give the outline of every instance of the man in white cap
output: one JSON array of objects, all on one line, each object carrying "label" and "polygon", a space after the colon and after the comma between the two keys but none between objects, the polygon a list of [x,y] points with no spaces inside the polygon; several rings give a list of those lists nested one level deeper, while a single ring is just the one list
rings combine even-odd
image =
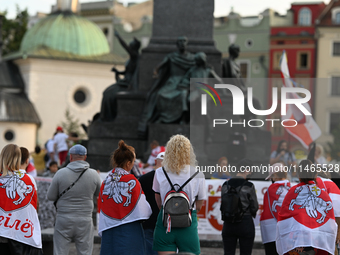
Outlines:
[{"label": "man in white cap", "polygon": [[55,202],[57,209],[57,213],[53,239],[54,251],[54,255],[68,255],[71,241],[75,242],[78,255],[91,255],[93,250],[93,225],[92,221],[93,201],[93,197],[99,194],[101,184],[101,180],[98,173],[93,169],[89,168],[89,163],[85,161],[87,156],[87,151],[84,146],[77,144],[70,148],[70,163],[65,167],[59,170],[55,175],[49,188],[47,195],[48,199]]},{"label": "man in white cap", "polygon": [[290,182],[287,178],[288,167],[286,167],[280,163],[276,163],[269,167],[269,174],[265,180],[271,179],[272,183],[268,188],[265,194],[264,193],[263,210],[260,220],[260,224],[262,239],[265,249],[265,255],[273,255],[277,254],[275,241],[276,239],[276,227],[278,214],[281,209],[282,203],[291,186]]},{"label": "man in white cap", "polygon": [[[155,176],[155,170],[153,170],[139,178],[139,182],[141,183],[142,187],[143,190],[147,200],[150,205],[152,210],[152,214],[148,220],[143,223],[143,227],[145,236],[146,246],[146,254],[151,255],[157,255],[157,252],[152,250],[153,238],[153,234],[155,227],[159,210],[159,209],[155,200],[155,193],[152,188],[153,184],[154,174]],[[163,162],[165,152],[160,152],[157,156],[155,160],[155,169],[162,167],[162,160]]]}]

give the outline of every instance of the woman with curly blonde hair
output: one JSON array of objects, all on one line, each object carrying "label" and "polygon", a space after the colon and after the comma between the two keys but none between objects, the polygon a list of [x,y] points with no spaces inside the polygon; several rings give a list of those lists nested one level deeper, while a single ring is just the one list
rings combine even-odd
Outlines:
[{"label": "woman with curly blonde hair", "polygon": [[[181,252],[190,252],[194,254],[200,254],[200,246],[197,229],[197,214],[200,210],[206,197],[204,176],[201,172],[193,178],[182,190],[188,195],[190,204],[192,207],[192,222],[191,226],[182,228],[171,228],[170,232],[164,227],[162,218],[163,214],[163,203],[167,194],[172,188],[162,168],[158,168],[155,173],[153,184],[153,189],[155,192],[155,197],[158,207],[161,209],[157,219],[154,236],[153,250],[157,250],[159,255],[173,254],[177,249]],[[195,154],[189,139],[182,135],[173,135],[167,144],[164,158],[162,165],[173,185],[178,188],[181,186],[196,172],[195,167],[197,163]]]}]

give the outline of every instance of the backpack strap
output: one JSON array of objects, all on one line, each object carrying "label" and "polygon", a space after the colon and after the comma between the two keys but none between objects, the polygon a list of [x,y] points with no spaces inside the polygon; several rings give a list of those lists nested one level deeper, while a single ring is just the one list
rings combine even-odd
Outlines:
[{"label": "backpack strap", "polygon": [[176,191],[173,184],[172,183],[164,168],[163,166],[162,169],[170,185],[172,189],[172,190]]},{"label": "backpack strap", "polygon": [[183,185],[179,188],[178,193],[180,190],[181,192],[183,188],[196,176],[199,172],[200,171],[196,171]]},{"label": "backpack strap", "polygon": [[[181,186],[180,187],[177,192],[183,191],[181,190],[196,176],[199,172],[200,171],[196,171],[185,183]],[[172,189],[176,191],[173,184],[172,183],[163,166],[162,169]]]}]

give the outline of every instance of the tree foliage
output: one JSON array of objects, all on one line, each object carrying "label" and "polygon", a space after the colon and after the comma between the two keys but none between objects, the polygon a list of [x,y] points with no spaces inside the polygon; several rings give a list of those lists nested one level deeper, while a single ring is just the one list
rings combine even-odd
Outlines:
[{"label": "tree foliage", "polygon": [[27,30],[27,27],[29,19],[29,15],[27,9],[21,10],[20,9],[18,5],[16,7],[16,18],[12,20],[7,18],[7,12],[6,10],[3,14],[3,23],[2,32],[3,46],[2,44],[3,55],[5,55],[9,53],[17,51],[20,49],[20,45],[23,38]]},{"label": "tree foliage", "polygon": [[70,113],[69,109],[66,109],[65,114],[65,121],[62,122],[61,125],[63,128],[65,133],[70,134],[75,133],[81,138],[83,138],[85,136],[83,132],[81,130],[81,126],[79,121],[80,120],[76,118]]}]

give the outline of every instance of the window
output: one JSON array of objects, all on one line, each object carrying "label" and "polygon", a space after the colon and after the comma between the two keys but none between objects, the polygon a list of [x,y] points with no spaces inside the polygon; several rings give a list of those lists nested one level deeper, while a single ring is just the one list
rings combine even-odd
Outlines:
[{"label": "window", "polygon": [[245,45],[247,48],[251,48],[253,45],[253,40],[252,39],[248,39],[245,41]]},{"label": "window", "polygon": [[329,124],[330,130],[329,130],[331,134],[332,132],[332,131],[339,127],[340,123],[340,113],[330,113],[330,126]]},{"label": "window", "polygon": [[82,89],[78,89],[78,91],[77,89],[73,96],[74,100],[77,104],[82,104],[86,101],[87,97],[87,96],[86,92]]},{"label": "window", "polygon": [[280,61],[282,54],[282,52],[280,51],[276,51],[278,52],[274,52],[273,55],[273,68],[276,69],[280,69]]},{"label": "window", "polygon": [[340,8],[339,6],[337,7],[332,8],[331,12],[332,14],[332,23],[336,25],[340,25]]},{"label": "window", "polygon": [[278,43],[276,44],[280,45],[284,45],[286,43],[282,40],[276,42]]},{"label": "window", "polygon": [[340,12],[337,12],[335,15],[334,24],[340,24]]},{"label": "window", "polygon": [[297,68],[300,69],[309,69],[310,67],[310,53],[308,52],[298,52],[297,59]]},{"label": "window", "polygon": [[240,64],[240,71],[241,79],[242,77],[245,81],[248,77],[248,63],[243,63],[245,62],[241,63]]},{"label": "window", "polygon": [[331,77],[331,95],[334,96],[340,96],[340,76],[335,76]]},{"label": "window", "polygon": [[333,56],[340,56],[340,42],[333,42]]},{"label": "window", "polygon": [[4,137],[6,141],[12,141],[14,138],[14,132],[11,130],[9,130],[5,132]]},{"label": "window", "polygon": [[299,25],[304,26],[310,26],[311,24],[311,12],[309,8],[304,7],[304,8],[301,9],[299,13],[298,20]]}]

